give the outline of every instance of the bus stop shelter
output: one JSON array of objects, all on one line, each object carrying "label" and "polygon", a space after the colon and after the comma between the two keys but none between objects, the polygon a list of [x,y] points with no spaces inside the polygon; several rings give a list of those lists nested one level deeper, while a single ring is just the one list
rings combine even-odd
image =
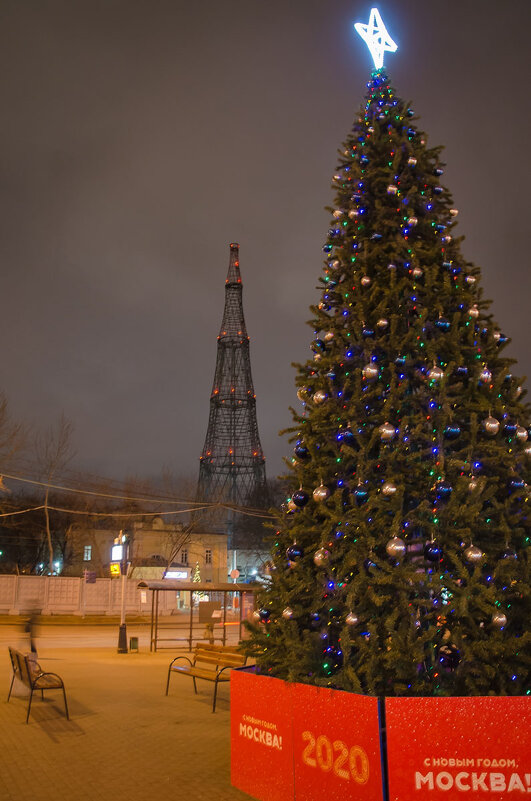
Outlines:
[{"label": "bus stop shelter", "polygon": [[243,622],[244,595],[252,595],[254,604],[254,595],[262,588],[260,584],[244,584],[185,582],[178,580],[164,579],[162,580],[143,580],[137,585],[139,589],[148,590],[152,593],[151,608],[150,651],[157,651],[159,643],[170,640],[174,642],[180,638],[166,638],[160,636],[159,625],[159,596],[161,592],[190,592],[190,610],[188,636],[182,639],[188,642],[189,649],[192,650],[194,640],[206,639],[203,637],[194,637],[193,626],[193,615],[194,609],[193,594],[202,594],[210,596],[222,594],[222,644],[226,645],[227,601],[231,596],[238,595],[239,621],[239,639],[242,640]]}]

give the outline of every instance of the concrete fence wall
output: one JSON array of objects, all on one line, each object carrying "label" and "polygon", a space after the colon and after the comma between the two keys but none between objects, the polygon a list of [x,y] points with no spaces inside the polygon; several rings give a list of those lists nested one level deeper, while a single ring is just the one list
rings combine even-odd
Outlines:
[{"label": "concrete fence wall", "polygon": [[[121,579],[96,579],[95,583],[86,583],[84,578],[74,577],[48,576],[0,575],[0,614],[24,614],[36,611],[43,615],[71,614],[76,615],[119,615],[121,607]],[[151,615],[151,591],[137,589],[138,579],[126,579],[126,600],[125,605],[127,614]],[[168,592],[160,593],[159,606],[159,614],[172,614],[178,609],[189,605],[189,593]]]}]

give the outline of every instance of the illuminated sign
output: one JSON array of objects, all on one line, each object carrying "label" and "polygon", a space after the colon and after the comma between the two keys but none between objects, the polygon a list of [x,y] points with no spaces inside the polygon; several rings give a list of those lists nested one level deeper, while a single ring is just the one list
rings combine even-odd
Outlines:
[{"label": "illuminated sign", "polygon": [[167,571],[164,577],[168,579],[173,579],[186,580],[188,577],[188,572],[186,571],[172,570],[174,571]]},{"label": "illuminated sign", "polygon": [[118,576],[118,578],[121,574],[120,565],[119,561],[115,563],[111,563],[110,566],[110,570],[111,576]]},{"label": "illuminated sign", "polygon": [[123,545],[119,544],[114,544],[111,549],[111,560],[117,562],[123,560]]},{"label": "illuminated sign", "polygon": [[371,8],[369,24],[355,23],[354,27],[359,35],[363,38],[369,49],[373,59],[376,70],[383,69],[384,54],[386,51],[393,52],[397,51],[397,45],[390,37],[386,29],[380,14],[377,8]]}]

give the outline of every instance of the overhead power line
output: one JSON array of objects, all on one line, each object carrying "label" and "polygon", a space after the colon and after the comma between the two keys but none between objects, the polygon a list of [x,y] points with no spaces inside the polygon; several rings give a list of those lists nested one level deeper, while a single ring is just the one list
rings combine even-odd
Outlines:
[{"label": "overhead power line", "polygon": [[[173,514],[183,514],[201,511],[207,509],[228,509],[241,514],[266,519],[273,519],[273,515],[267,511],[251,507],[241,507],[233,504],[210,502],[197,503],[186,500],[174,500],[157,498],[139,497],[98,492],[93,490],[85,490],[27,478],[5,473],[1,473],[0,479],[7,479],[39,487],[88,496],[104,498],[110,500],[157,504],[163,503],[179,506],[186,504],[188,508],[151,512],[94,512],[69,508],[55,507],[47,504],[48,509],[52,511],[96,517],[134,517],[161,516]],[[0,518],[7,517],[45,509],[44,505],[37,506],[12,512],[1,513]]]}]

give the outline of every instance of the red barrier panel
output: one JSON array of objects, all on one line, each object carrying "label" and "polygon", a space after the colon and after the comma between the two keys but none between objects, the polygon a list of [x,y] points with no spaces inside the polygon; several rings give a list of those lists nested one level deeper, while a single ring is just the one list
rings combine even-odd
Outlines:
[{"label": "red barrier panel", "polygon": [[526,796],[531,799],[531,757],[529,745],[529,733],[531,729],[531,699],[524,697],[487,697],[445,698],[386,698],[387,747],[389,782],[389,801],[446,801],[483,799],[487,801],[508,801]]},{"label": "red barrier panel", "polygon": [[310,801],[382,801],[382,787],[378,708],[377,699],[341,691],[294,683],[292,692],[293,714],[293,743],[295,766],[295,798]]},{"label": "red barrier panel", "polygon": [[[294,684],[244,671],[231,671],[231,776],[232,784],[260,801],[381,801],[383,797],[377,699],[303,684]],[[387,698],[385,708],[389,788],[388,801],[480,801],[508,801],[531,796],[531,757],[529,745],[531,726],[531,699],[526,697],[473,697],[469,698]]]},{"label": "red barrier panel", "polygon": [[233,669],[231,676],[231,781],[234,786],[260,801],[294,801],[294,790],[292,727],[292,709],[291,694],[293,685],[280,680]]}]

